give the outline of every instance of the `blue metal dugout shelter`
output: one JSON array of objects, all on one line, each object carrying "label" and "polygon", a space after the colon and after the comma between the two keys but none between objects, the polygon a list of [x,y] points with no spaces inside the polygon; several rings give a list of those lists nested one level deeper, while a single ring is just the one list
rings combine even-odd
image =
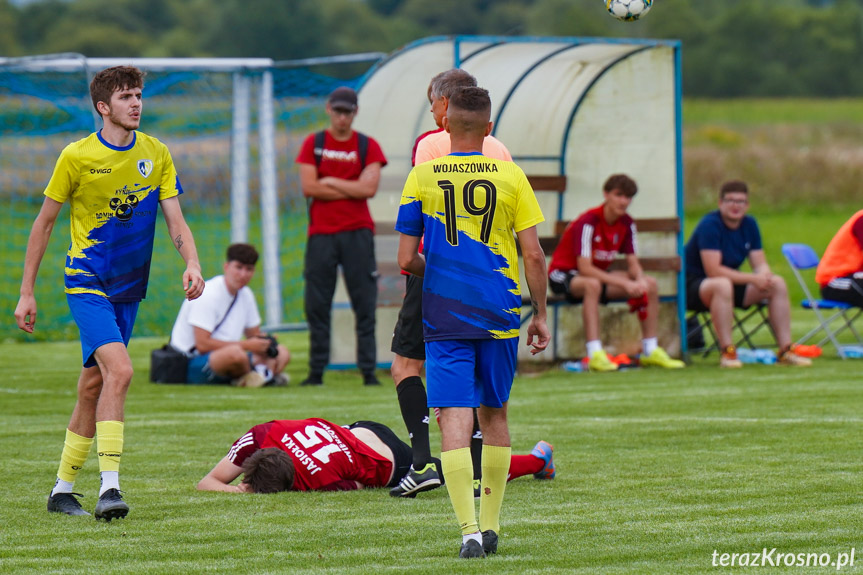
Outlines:
[{"label": "blue metal dugout shelter", "polygon": [[[359,113],[353,126],[379,140],[390,162],[383,172],[381,187],[371,206],[378,225],[378,257],[380,262],[394,261],[397,236],[382,227],[395,220],[402,185],[410,168],[410,153],[418,134],[435,128],[426,94],[431,77],[449,68],[460,67],[475,75],[480,86],[489,90],[493,104],[494,135],[507,145],[515,160],[529,176],[565,176],[565,192],[536,191],[547,220],[539,230],[541,236],[556,235],[561,223],[602,202],[602,183],[611,173],[626,173],[636,180],[640,189],[629,211],[637,220],[677,219],[678,227],[670,233],[639,233],[639,256],[682,259],[682,207],[681,50],[679,41],[630,39],[458,36],[426,38],[408,45],[378,62],[366,75],[359,88]],[[682,271],[678,262],[676,271],[655,273],[663,296],[660,339],[670,351],[685,351],[683,332],[685,307]],[[559,342],[571,341],[568,317],[581,315],[570,310],[562,310],[550,326]],[[388,328],[395,323],[397,310],[380,309],[378,321]],[[554,355],[561,357],[583,355],[583,346],[567,349],[563,342]],[[381,347],[381,360],[388,356],[389,338]]]}]

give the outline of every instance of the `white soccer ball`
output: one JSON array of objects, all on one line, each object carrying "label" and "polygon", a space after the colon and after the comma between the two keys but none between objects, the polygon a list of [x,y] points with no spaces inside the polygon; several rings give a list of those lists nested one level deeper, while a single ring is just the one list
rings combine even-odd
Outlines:
[{"label": "white soccer ball", "polygon": [[649,11],[653,4],[653,0],[605,0],[607,10],[614,17],[624,21],[635,21],[642,17]]}]

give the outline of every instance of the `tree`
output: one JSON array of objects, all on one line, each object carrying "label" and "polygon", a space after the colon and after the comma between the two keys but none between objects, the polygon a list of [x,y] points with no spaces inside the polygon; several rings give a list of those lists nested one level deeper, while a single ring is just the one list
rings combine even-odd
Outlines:
[{"label": "tree", "polygon": [[[233,57],[269,57],[277,60],[307,57],[331,53],[329,47],[340,33],[339,29],[325,27],[319,3],[314,0],[294,0],[288,4],[280,0],[225,0],[217,5],[205,3],[211,7],[211,17],[215,26],[204,28],[202,42],[204,49],[216,56]],[[351,22],[345,21],[340,25],[348,26]]]},{"label": "tree", "polygon": [[16,37],[17,23],[17,11],[11,6],[7,0],[0,0],[0,54],[13,56],[18,54],[19,44]]}]

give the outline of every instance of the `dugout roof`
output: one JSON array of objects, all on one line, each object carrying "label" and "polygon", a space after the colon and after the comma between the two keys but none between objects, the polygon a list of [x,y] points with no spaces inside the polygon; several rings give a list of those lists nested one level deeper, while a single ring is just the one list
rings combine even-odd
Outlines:
[{"label": "dugout roof", "polygon": [[562,198],[539,196],[547,220],[570,219],[602,201],[601,186],[608,174],[624,171],[637,180],[640,190],[631,210],[636,217],[672,217],[681,214],[681,159],[679,42],[667,41],[594,38],[552,38],[457,36],[428,38],[409,45],[378,63],[366,76],[359,89],[359,113],[353,126],[379,140],[390,162],[383,173],[381,189],[372,206],[377,221],[393,221],[401,186],[410,168],[410,154],[416,135],[435,128],[427,99],[428,82],[436,73],[458,66],[477,76],[479,85],[490,90],[493,106],[494,135],[508,147],[514,159],[530,175],[566,175],[567,191]]}]

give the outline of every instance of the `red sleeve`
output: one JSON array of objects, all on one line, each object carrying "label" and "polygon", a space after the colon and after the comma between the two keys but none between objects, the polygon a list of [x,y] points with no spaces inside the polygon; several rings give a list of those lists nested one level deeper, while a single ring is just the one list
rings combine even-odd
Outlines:
[{"label": "red sleeve", "polygon": [[367,152],[365,166],[377,162],[381,163],[381,167],[386,166],[388,162],[378,142],[372,138],[369,138],[369,144]]},{"label": "red sleeve", "polygon": [[624,254],[635,254],[636,252],[635,248],[636,242],[636,227],[632,217],[626,216],[627,219],[626,224],[626,231],[620,252]]},{"label": "red sleeve", "polygon": [[237,466],[241,466],[246,459],[260,448],[262,438],[266,436],[268,430],[271,426],[273,422],[266,422],[268,423],[256,425],[233,443],[227,455],[228,459]]},{"label": "red sleeve", "polygon": [[852,226],[851,231],[852,236],[856,239],[857,243],[863,248],[863,216],[860,216]]},{"label": "red sleeve", "polygon": [[573,258],[577,269],[577,262],[579,257],[587,257],[593,260],[592,239],[592,234],[588,237],[587,248],[588,255],[583,254],[584,247],[582,241],[584,234],[584,228],[589,225],[592,229],[592,233],[596,233],[596,227],[593,221],[589,218],[589,214],[584,214],[572,224],[572,231],[571,242]]},{"label": "red sleeve", "polygon": [[314,141],[315,137],[314,133],[308,135],[304,141],[298,154],[295,161],[296,163],[317,165],[314,154]]}]

